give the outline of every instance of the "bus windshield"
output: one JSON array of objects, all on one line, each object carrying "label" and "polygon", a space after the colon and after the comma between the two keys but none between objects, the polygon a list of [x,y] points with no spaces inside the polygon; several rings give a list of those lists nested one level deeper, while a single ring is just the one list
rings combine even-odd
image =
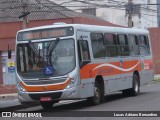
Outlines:
[{"label": "bus windshield", "polygon": [[17,71],[20,76],[26,78],[31,79],[38,78],[51,77],[62,76],[67,74],[75,68],[75,55],[74,40],[72,39],[67,39],[59,40],[61,39],[56,39],[56,40],[41,42],[36,42],[22,43],[17,45]]}]

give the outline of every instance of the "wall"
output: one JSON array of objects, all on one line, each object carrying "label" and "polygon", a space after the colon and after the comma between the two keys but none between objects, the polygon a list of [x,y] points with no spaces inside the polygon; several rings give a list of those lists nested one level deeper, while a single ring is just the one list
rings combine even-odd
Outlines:
[{"label": "wall", "polygon": [[153,55],[154,69],[154,73],[156,74],[160,74],[160,46],[159,48],[160,44],[160,28],[149,28],[150,35],[151,41],[152,51]]},{"label": "wall", "polygon": [[[2,52],[7,51],[8,47],[8,43],[9,44],[11,49],[14,50],[15,44],[15,37],[18,30],[22,29],[22,22],[16,22],[12,23],[0,23],[0,59],[2,60]],[[92,19],[90,18],[77,17],[75,18],[60,19],[54,20],[48,20],[30,21],[29,23],[29,27],[35,27],[45,25],[50,25],[56,22],[74,23],[85,24],[103,25],[110,26],[120,26],[111,23],[99,20]],[[160,28],[150,28],[151,41],[153,54],[154,65],[155,73],[159,73],[160,75],[160,55],[159,51],[160,39],[159,41],[160,35]],[[0,62],[0,94],[8,93],[12,93],[16,92],[16,86],[13,84],[8,85],[4,85],[2,78],[2,62],[1,60]]]},{"label": "wall", "polygon": [[[16,22],[12,23],[0,23],[0,51],[7,51],[8,49],[8,44],[13,51],[15,48],[15,40],[16,34],[18,30],[23,29],[22,26],[22,22]],[[41,20],[33,21],[29,21],[29,25],[27,26],[30,27],[28,28],[41,26],[46,25],[52,25],[54,23],[58,22],[62,22],[70,24],[72,23],[89,24],[99,25],[114,26],[120,26],[118,25],[117,25],[110,23],[106,21],[96,20],[89,18],[78,17],[74,18],[67,18],[51,20]]]},{"label": "wall", "polygon": [[[6,84],[5,82],[10,83],[6,81],[4,82],[3,81],[4,76],[2,76],[2,52],[7,52],[8,48],[8,44],[10,48],[10,49],[15,50],[15,40],[16,34],[18,30],[22,29],[22,22],[15,22],[11,23],[0,23],[0,60],[1,58],[0,65],[0,94],[11,93],[12,93],[16,92],[16,88],[15,84],[11,84],[5,85]],[[51,20],[45,20],[29,21],[29,27],[34,27],[46,25],[52,25],[53,23],[60,22],[70,23],[91,24],[98,25],[115,26],[119,26],[114,24],[113,24],[106,21],[102,21],[97,19],[97,20],[89,18],[77,17],[75,18],[70,18]],[[8,74],[7,72],[6,74]]]},{"label": "wall", "polygon": [[4,51],[8,50],[8,44],[12,50],[14,50],[15,44],[15,37],[18,30],[22,29],[22,25],[21,27],[22,23],[20,22],[16,22],[12,23],[0,23],[0,51]]},{"label": "wall", "polygon": [[[18,30],[23,29],[22,24],[22,22],[15,22],[13,23],[10,22],[6,23],[0,23],[0,51],[7,51],[8,49],[8,44],[10,47],[10,49],[14,50],[15,48],[15,40],[16,34]],[[46,25],[50,25],[54,23],[55,22],[59,22],[59,21],[67,23],[72,23],[72,18],[67,18],[65,19],[49,20],[44,20],[34,21],[30,21],[29,24],[29,28],[34,27]]]}]

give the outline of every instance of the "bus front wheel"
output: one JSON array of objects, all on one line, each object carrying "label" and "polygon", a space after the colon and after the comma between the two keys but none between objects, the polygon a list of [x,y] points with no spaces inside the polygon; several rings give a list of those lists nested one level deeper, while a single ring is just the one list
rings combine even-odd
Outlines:
[{"label": "bus front wheel", "polygon": [[53,104],[56,102],[50,101],[46,102],[40,102],[40,103],[44,110],[45,109],[52,109],[53,108]]},{"label": "bus front wheel", "polygon": [[101,94],[102,94],[100,86],[98,82],[96,81],[95,80],[94,89],[94,96],[93,97],[89,97],[87,100],[90,105],[97,105],[101,103]]}]

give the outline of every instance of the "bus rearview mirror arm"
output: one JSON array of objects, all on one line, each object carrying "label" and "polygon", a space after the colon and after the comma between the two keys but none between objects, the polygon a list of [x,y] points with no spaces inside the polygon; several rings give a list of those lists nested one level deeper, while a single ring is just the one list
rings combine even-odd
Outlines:
[{"label": "bus rearview mirror arm", "polygon": [[8,44],[8,59],[11,59],[12,49],[11,51]]}]

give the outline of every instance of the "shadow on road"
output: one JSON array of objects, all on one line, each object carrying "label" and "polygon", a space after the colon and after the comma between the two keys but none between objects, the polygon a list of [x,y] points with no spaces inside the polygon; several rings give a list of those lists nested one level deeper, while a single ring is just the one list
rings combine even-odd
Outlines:
[{"label": "shadow on road", "polygon": [[[79,101],[76,101],[72,103],[70,103],[58,104],[53,107],[53,109],[49,110],[39,109],[33,112],[50,112],[54,111],[55,112],[70,111],[79,111],[79,110],[91,107],[95,107],[90,105],[89,104],[87,101],[88,100],[83,100]],[[117,101],[128,98],[128,96],[125,96],[120,92],[116,93],[110,94],[106,96],[105,97],[105,102],[104,100],[103,104],[109,104],[111,102],[115,101],[119,102]],[[31,104],[26,104],[22,105],[12,106],[4,108],[0,108],[0,112],[3,111],[15,111],[28,108],[33,107],[39,106],[39,103],[29,103]],[[141,92],[139,96],[142,96],[146,94],[150,94],[150,92]]]},{"label": "shadow on road", "polygon": [[[50,112],[52,111],[56,112],[60,111],[58,112],[63,111],[75,111],[79,110],[78,111],[82,109],[84,109],[90,107],[95,107],[90,105],[89,104],[87,101],[88,100],[83,100],[81,101],[75,102],[61,105],[55,106],[54,106],[52,110],[46,110],[42,109],[37,111],[40,112],[48,112],[46,111]],[[120,92],[118,93],[116,93],[105,96],[105,102],[104,100],[103,104],[108,103],[115,101],[116,101],[127,98],[127,96],[125,96]]]},{"label": "shadow on road", "polygon": [[14,106],[13,106],[2,108],[0,108],[0,112],[8,111],[12,112],[13,111],[24,109],[31,107],[34,107],[39,105],[39,103],[27,103],[29,104],[25,104],[21,105],[22,104]]}]

